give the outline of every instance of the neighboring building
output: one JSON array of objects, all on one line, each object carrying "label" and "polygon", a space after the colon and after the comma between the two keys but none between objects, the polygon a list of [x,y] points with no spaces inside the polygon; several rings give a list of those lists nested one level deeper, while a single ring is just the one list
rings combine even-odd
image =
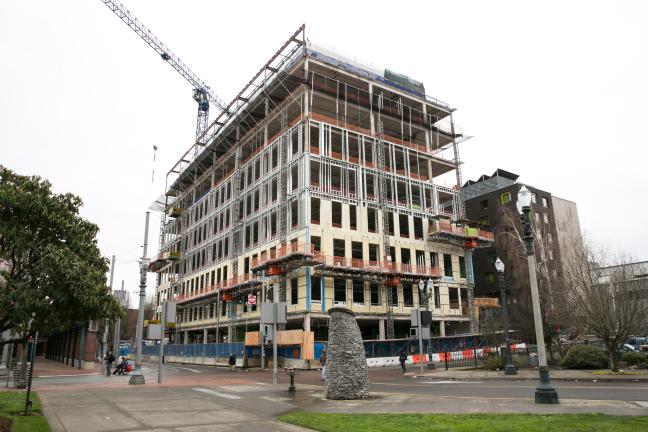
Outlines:
[{"label": "neighboring building", "polygon": [[[550,273],[558,279],[563,273],[563,263],[568,261],[567,256],[573,248],[569,246],[571,241],[582,242],[576,206],[573,202],[552,196],[550,192],[528,185],[525,186],[532,192],[532,221],[544,238],[539,239],[544,246],[544,251],[537,248],[536,253],[538,260],[545,259]],[[497,236],[504,236],[504,228],[502,224],[508,214],[518,218],[516,206],[518,192],[523,184],[517,182],[518,175],[498,168],[491,176],[484,175],[475,181],[468,181],[463,187],[467,217],[495,231]],[[514,255],[519,255],[521,251],[501,241],[499,237],[493,245],[476,251],[474,260],[475,282],[475,296],[499,297],[499,290],[494,262],[499,256],[507,266],[506,271],[508,286],[515,280],[516,284],[524,284],[529,287],[525,277],[515,277],[526,273],[526,262],[522,261],[523,269],[515,268],[519,260],[514,259]]]},{"label": "neighboring building", "polygon": [[[241,92],[226,114],[221,114],[208,130],[205,146],[199,143],[189,149],[171,169],[167,181],[167,213],[162,222],[159,255],[150,265],[157,273],[157,302],[173,297],[179,304],[177,342],[242,341],[242,333],[259,329],[259,308],[246,302],[251,294],[259,304],[264,285],[271,300],[274,295],[288,303],[288,329],[313,330],[317,341],[327,339],[328,309],[341,304],[354,310],[365,340],[409,336],[411,310],[419,305],[418,281],[433,279],[436,286],[429,303],[434,319],[433,333],[440,335],[469,331],[467,276],[464,241],[474,245],[492,242],[492,233],[456,226],[461,212],[458,189],[435,184],[435,179],[457,169],[457,160],[442,157],[456,143],[451,106],[425,95],[423,84],[389,71],[378,72],[298,39],[291,39]],[[388,225],[382,217],[386,210]]]},{"label": "neighboring building", "polygon": [[595,278],[600,285],[608,284],[610,282],[621,282],[625,288],[632,291],[635,299],[643,304],[640,309],[646,313],[643,319],[642,329],[637,334],[644,335],[648,335],[648,261],[641,261],[639,262],[629,263],[604,267],[596,267],[592,272],[592,277]]}]

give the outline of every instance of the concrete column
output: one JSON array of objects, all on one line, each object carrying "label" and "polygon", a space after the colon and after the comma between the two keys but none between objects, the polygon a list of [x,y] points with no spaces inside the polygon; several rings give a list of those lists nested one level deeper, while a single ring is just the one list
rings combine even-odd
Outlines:
[{"label": "concrete column", "polygon": [[445,321],[441,320],[440,323],[440,336],[443,337],[446,335],[445,332]]},{"label": "concrete column", "polygon": [[306,313],[304,317],[303,325],[303,329],[306,333],[307,332],[311,331],[311,318],[310,313]]},{"label": "concrete column", "polygon": [[378,325],[379,333],[379,340],[385,340],[385,319],[379,319]]},{"label": "concrete column", "polygon": [[0,360],[0,369],[6,369],[7,360],[8,356],[9,348],[9,344],[5,344],[4,346],[3,344],[2,354]]},{"label": "concrete column", "polygon": [[208,329],[206,328],[204,329],[203,330],[203,344],[205,344],[207,343],[208,335]]},{"label": "concrete column", "polygon": [[188,331],[184,331],[183,334],[183,344],[185,344],[185,345],[189,343],[189,338]]}]

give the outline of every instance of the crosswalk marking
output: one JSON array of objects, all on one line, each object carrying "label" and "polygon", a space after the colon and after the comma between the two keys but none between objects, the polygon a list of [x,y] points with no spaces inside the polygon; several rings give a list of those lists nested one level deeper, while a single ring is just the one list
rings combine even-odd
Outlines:
[{"label": "crosswalk marking", "polygon": [[211,389],[201,388],[193,388],[194,391],[196,391],[208,394],[214,396],[223,398],[228,399],[236,400],[241,398],[240,396],[224,393],[219,392]]}]

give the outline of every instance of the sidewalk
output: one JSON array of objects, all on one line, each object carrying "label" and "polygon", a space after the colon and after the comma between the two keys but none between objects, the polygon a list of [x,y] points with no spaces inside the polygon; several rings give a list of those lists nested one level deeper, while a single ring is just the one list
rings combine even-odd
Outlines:
[{"label": "sidewalk", "polygon": [[94,375],[98,375],[103,372],[102,365],[100,364],[94,363],[92,368],[79,369],[78,367],[72,367],[63,363],[57,362],[43,358],[36,358],[34,364],[34,377],[72,376]]},{"label": "sidewalk", "polygon": [[[490,380],[494,381],[501,380],[505,381],[512,380],[525,380],[534,381],[539,379],[538,370],[528,369],[524,369],[518,370],[518,375],[504,375],[504,371],[492,371],[477,369],[450,369],[447,371],[442,368],[434,370],[427,370],[422,374],[418,372],[418,366],[409,366],[408,370],[414,373],[416,377],[435,378],[449,380]],[[640,370],[631,372],[638,375],[601,375],[592,373],[598,371],[580,370],[562,370],[558,369],[554,370],[550,370],[551,380],[559,381],[622,382],[648,382],[648,372]]]},{"label": "sidewalk", "polygon": [[245,431],[273,431],[296,432],[308,430],[277,421],[277,416],[290,411],[305,411],[331,413],[443,413],[457,414],[492,413],[498,414],[511,413],[557,414],[562,413],[598,413],[614,415],[648,415],[648,404],[644,401],[618,401],[562,399],[560,405],[536,405],[531,397],[523,399],[420,395],[399,393],[373,392],[367,400],[331,401],[324,399],[322,387],[312,385],[300,385],[296,393],[292,395],[286,391],[285,384],[275,385],[249,382],[236,385],[204,385],[184,387],[140,386],[124,385],[120,388],[90,388],[82,390],[60,390],[39,392],[42,406],[53,432],[94,432],[127,431],[131,432],[150,431],[160,432]]}]

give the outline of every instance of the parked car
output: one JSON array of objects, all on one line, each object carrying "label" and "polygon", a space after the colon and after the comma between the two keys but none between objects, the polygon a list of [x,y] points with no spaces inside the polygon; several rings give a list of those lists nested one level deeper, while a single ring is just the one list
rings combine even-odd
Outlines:
[{"label": "parked car", "polygon": [[648,345],[648,338],[644,337],[640,337],[636,336],[638,337],[633,337],[629,338],[626,342],[627,345],[629,345],[633,346],[636,351],[640,351],[642,345]]},{"label": "parked car", "polygon": [[629,352],[638,352],[639,350],[639,349],[634,347],[634,346],[627,343],[626,343],[622,345],[619,350],[620,353]]}]

